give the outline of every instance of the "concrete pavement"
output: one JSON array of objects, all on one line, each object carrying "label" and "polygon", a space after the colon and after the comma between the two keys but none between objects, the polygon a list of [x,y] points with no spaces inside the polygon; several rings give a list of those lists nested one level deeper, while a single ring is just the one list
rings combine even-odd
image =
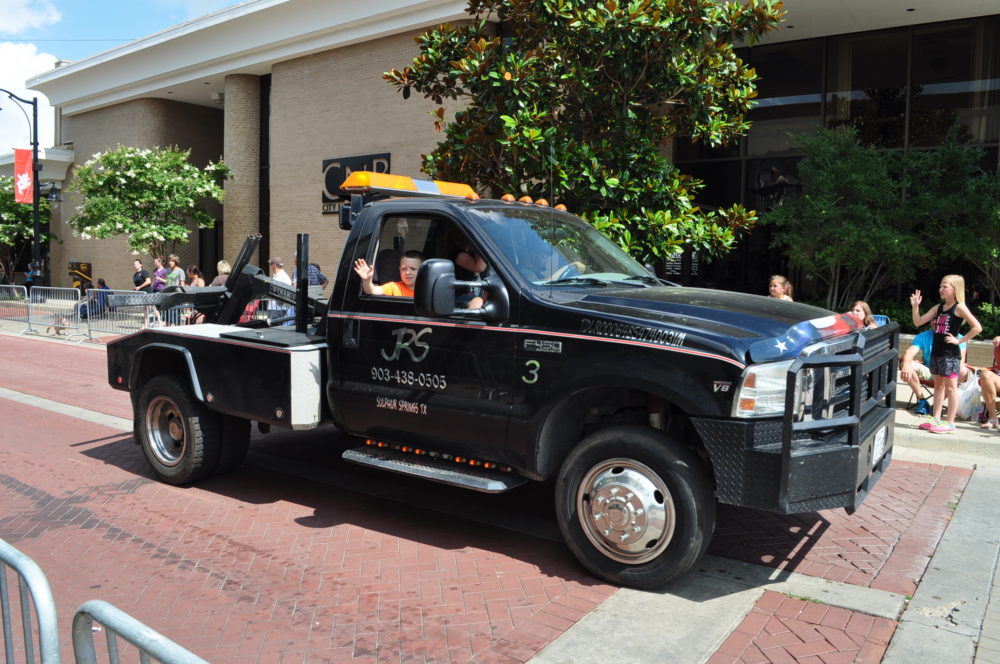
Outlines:
[{"label": "concrete pavement", "polygon": [[[1000,593],[993,593],[997,585],[997,556],[1000,551],[992,506],[1000,492],[1000,435],[960,422],[956,436],[938,436],[915,429],[918,419],[901,409],[896,420],[894,466],[855,517],[823,512],[819,517],[783,521],[748,511],[723,511],[711,554],[701,561],[698,570],[659,592],[590,588],[576,614],[562,609],[557,621],[550,608],[534,615],[535,629],[521,621],[520,629],[534,629],[530,639],[518,641],[512,632],[486,650],[453,650],[449,661],[526,661],[538,664],[605,662],[743,662],[790,661],[828,664],[839,661],[1000,663]],[[128,431],[132,425],[121,403],[110,409],[97,406],[103,375],[97,377],[90,393],[79,396],[50,387],[32,375],[17,376],[0,391],[0,405],[16,402],[116,431]],[[308,476],[293,460],[256,445],[249,465]],[[765,552],[747,551],[747,538],[759,541],[766,532],[773,545]],[[910,502],[891,502],[892,494],[908,495]],[[286,661],[260,654],[253,662]],[[175,493],[175,488],[159,487],[159,496]],[[544,523],[534,535],[547,540]],[[330,661],[360,661],[356,655]],[[376,661],[411,661],[401,656]],[[738,527],[753,529],[741,539]],[[837,547],[835,556],[823,550]]]}]

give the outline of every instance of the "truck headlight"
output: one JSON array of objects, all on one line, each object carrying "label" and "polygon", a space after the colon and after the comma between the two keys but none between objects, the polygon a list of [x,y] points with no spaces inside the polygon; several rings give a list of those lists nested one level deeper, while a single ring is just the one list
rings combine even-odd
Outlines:
[{"label": "truck headlight", "polygon": [[733,417],[748,418],[783,416],[786,405],[786,392],[787,376],[792,360],[754,365],[746,367],[734,400],[732,413]]}]

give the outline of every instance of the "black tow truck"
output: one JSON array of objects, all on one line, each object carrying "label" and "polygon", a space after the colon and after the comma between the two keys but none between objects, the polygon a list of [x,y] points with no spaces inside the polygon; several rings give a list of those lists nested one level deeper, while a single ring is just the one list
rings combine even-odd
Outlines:
[{"label": "black tow truck", "polygon": [[[567,544],[586,569],[608,581],[640,588],[655,588],[690,569],[711,543],[717,502],[783,513],[858,507],[891,461],[899,328],[893,323],[866,331],[849,315],[766,297],[671,285],[659,280],[580,218],[540,203],[479,199],[467,186],[371,173],[353,173],[345,183],[340,225],[350,231],[329,299],[310,297],[305,282],[293,291],[248,264],[260,238],[249,237],[225,286],[164,292],[160,306],[193,305],[204,323],[144,330],[108,344],[109,383],[132,394],[136,440],[159,479],[177,485],[233,469],[246,457],[252,420],[263,428],[311,429],[331,424],[359,441],[342,455],[351,462],[486,492],[504,492],[526,482],[553,480],[558,521]],[[373,267],[373,284],[400,282],[400,256],[415,250],[423,255],[412,297],[365,294],[354,264],[360,257]],[[294,317],[238,323],[248,305],[261,297],[295,306]],[[462,252],[484,260],[486,268],[465,274],[455,261]],[[308,237],[298,236],[299,275],[308,263]]]}]

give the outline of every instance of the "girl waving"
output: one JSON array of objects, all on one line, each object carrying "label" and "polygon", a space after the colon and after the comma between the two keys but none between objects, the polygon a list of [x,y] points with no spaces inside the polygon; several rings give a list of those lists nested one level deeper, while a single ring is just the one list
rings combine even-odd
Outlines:
[{"label": "girl waving", "polygon": [[[929,422],[921,424],[920,428],[939,434],[953,434],[958,400],[957,385],[961,367],[961,354],[960,345],[972,339],[982,331],[982,326],[965,304],[965,284],[962,275],[946,275],[940,281],[939,292],[942,302],[921,315],[918,309],[923,299],[918,289],[910,297],[913,324],[918,328],[932,321],[933,341],[930,364],[930,371],[934,378],[933,415]],[[940,418],[945,396],[949,401],[948,422],[942,422]],[[964,320],[971,329],[963,336],[958,336]]]}]

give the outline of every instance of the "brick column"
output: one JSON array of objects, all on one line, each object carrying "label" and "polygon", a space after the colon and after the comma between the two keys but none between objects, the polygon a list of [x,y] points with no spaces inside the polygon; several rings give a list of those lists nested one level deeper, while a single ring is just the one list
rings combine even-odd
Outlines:
[{"label": "brick column", "polygon": [[259,232],[259,226],[260,112],[260,80],[258,76],[238,74],[226,76],[225,83],[223,160],[233,171],[233,175],[225,182],[224,221],[222,244],[222,255],[230,260],[235,256],[248,234]]}]

